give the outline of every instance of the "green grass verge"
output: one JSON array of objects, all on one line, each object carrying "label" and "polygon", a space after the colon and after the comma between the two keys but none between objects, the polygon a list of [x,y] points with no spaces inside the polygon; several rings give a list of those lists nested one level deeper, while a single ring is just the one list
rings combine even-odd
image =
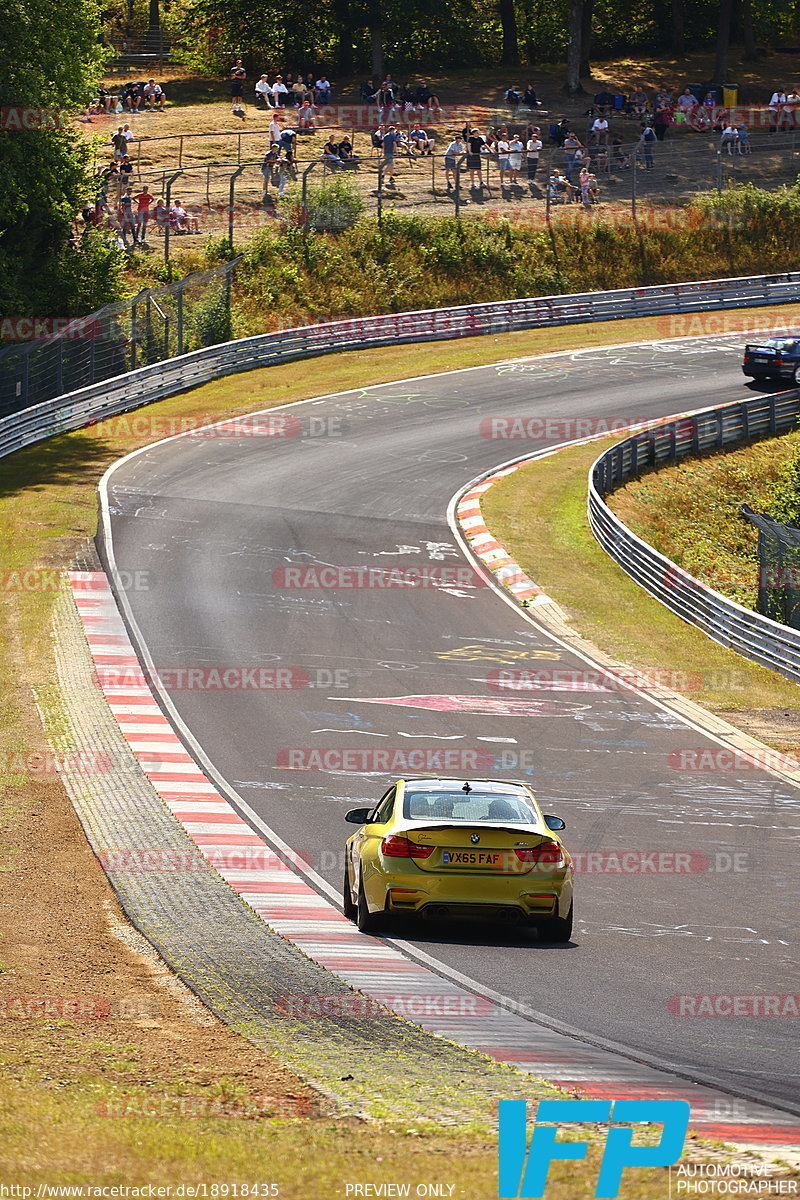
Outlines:
[{"label": "green grass verge", "polygon": [[739,515],[740,505],[747,503],[755,512],[773,512],[775,493],[800,446],[800,431],[727,452],[683,462],[630,482],[610,497],[610,508],[636,533],[696,577],[745,606],[755,608],[758,588],[758,530]]},{"label": "green grass verge", "polygon": [[[684,690],[690,698],[715,711],[745,717],[749,710],[774,710],[777,727],[778,714],[798,704],[797,687],[774,673],[751,663],[707,638],[702,632],[680,620],[633,582],[601,548],[591,533],[586,514],[587,474],[600,451],[599,443],[565,451],[525,467],[495,483],[482,500],[487,526],[528,574],[567,612],[577,631],[616,658],[635,667],[675,673],[676,691]],[[786,739],[778,734],[773,743],[785,747]],[[677,686],[684,676],[686,687]]]}]

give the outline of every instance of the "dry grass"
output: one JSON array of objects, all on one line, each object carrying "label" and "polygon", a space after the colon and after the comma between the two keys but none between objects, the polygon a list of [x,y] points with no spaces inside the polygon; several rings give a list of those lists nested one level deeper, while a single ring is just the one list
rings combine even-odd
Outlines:
[{"label": "dry grass", "polygon": [[[146,112],[99,118],[81,130],[101,144],[97,160],[103,163],[108,139],[119,123],[128,121],[137,139],[134,150],[135,182],[146,181],[154,195],[163,194],[169,175],[182,168],[185,172],[173,185],[172,196],[200,209],[202,234],[227,233],[227,213],[218,211],[228,205],[231,173],[241,163],[251,163],[237,180],[235,194],[237,236],[242,241],[257,227],[274,219],[262,207],[262,178],[259,167],[268,146],[269,114],[248,103],[244,123],[231,115],[227,81],[201,80],[171,68],[162,82],[170,102],[163,114]],[[474,122],[482,127],[509,119],[501,99],[506,85],[496,71],[473,71],[444,74],[431,80],[446,108],[441,123],[424,122],[436,138],[436,160],[399,159],[395,185],[386,187],[384,207],[430,214],[452,214],[455,197],[447,191],[442,151],[464,123],[466,108],[454,119],[447,116],[447,106],[470,106]],[[637,173],[639,218],[656,221],[717,185],[716,138],[676,128],[656,151],[656,171]],[[665,81],[675,87],[709,78],[713,63],[708,55],[691,55],[681,59],[629,58],[595,65],[592,81],[584,81],[588,94],[605,87],[628,91],[640,79],[652,93]],[[533,192],[522,178],[521,186],[501,191],[495,163],[486,171],[488,190],[470,192],[468,177],[464,176],[461,211],[467,218],[499,213],[515,220],[544,223],[544,159]],[[753,156],[723,162],[723,184],[748,179],[769,189],[794,180],[800,164],[793,138],[773,138],[755,135]],[[567,101],[561,92],[563,67],[550,65],[531,71],[548,110],[537,119],[543,128],[546,149],[548,123],[566,114],[580,131],[589,126],[582,116],[590,96]],[[732,69],[748,102],[765,102],[777,77],[790,81],[797,65],[790,55],[775,55],[754,65],[733,61]],[[587,221],[599,216],[630,220],[632,171],[606,170],[596,162],[601,188],[601,205],[587,213]],[[347,123],[335,130],[350,133],[362,161],[360,172],[350,174],[372,214],[377,210],[377,162],[367,132]],[[328,130],[299,138],[298,157],[300,169],[319,157]],[[612,132],[630,146],[638,139],[639,123],[631,118],[612,119]],[[350,105],[358,99],[357,81],[344,81],[335,93],[335,102]],[[517,126],[522,129],[531,116],[521,113]],[[564,157],[556,150],[552,161],[562,167]],[[528,68],[516,73],[519,82],[526,81]],[[563,220],[568,214],[555,209],[555,220]],[[152,237],[153,249],[160,250],[160,238]],[[248,82],[246,100],[253,94]],[[119,76],[106,81],[119,84]]]}]

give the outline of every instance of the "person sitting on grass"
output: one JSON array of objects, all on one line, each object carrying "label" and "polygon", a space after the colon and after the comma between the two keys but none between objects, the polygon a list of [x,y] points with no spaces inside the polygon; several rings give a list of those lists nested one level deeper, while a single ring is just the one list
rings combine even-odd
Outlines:
[{"label": "person sitting on grass", "polygon": [[521,102],[521,97],[519,92],[516,87],[512,86],[507,89],[504,94],[504,98],[507,106],[513,115],[515,115]]},{"label": "person sitting on grass", "polygon": [[305,133],[313,133],[315,130],[315,106],[308,100],[304,100],[298,109],[297,116],[298,132],[302,134]]},{"label": "person sitting on grass", "polygon": [[421,81],[416,90],[416,100],[421,109],[426,109],[429,111],[439,111],[441,107],[438,96],[433,93],[425,80]]},{"label": "person sitting on grass", "polygon": [[332,85],[323,71],[317,80],[315,86],[317,99],[319,103],[325,105],[329,104],[331,99]]},{"label": "person sitting on grass", "polygon": [[273,90],[266,74],[262,74],[260,78],[255,84],[256,104],[262,103],[265,109],[274,107]]},{"label": "person sitting on grass", "polygon": [[162,197],[159,197],[153,209],[153,218],[156,224],[156,228],[164,233],[169,224],[169,211],[166,206]]},{"label": "person sitting on grass", "polygon": [[540,107],[541,105],[534,87],[532,83],[528,83],[522,98],[522,102],[525,107],[532,109]]},{"label": "person sitting on grass", "polygon": [[359,165],[360,160],[359,156],[355,153],[350,137],[345,134],[342,139],[339,145],[338,152],[341,165],[347,169],[357,170]]},{"label": "person sitting on grass", "polygon": [[282,108],[286,106],[289,91],[281,75],[277,75],[272,87],[273,106]]},{"label": "person sitting on grass", "polygon": [[649,103],[648,95],[639,82],[631,93],[628,102],[628,111],[635,117],[643,117],[647,111]]},{"label": "person sitting on grass", "polygon": [[332,133],[324,145],[320,161],[332,170],[337,169],[341,164],[340,149],[340,145],[334,141]]},{"label": "person sitting on grass", "polygon": [[433,155],[434,142],[425,129],[423,129],[417,120],[409,134],[410,143],[412,151],[420,155]]},{"label": "person sitting on grass", "polygon": [[590,133],[593,145],[599,146],[608,144],[609,132],[609,123],[605,116],[600,115],[596,117],[591,126]]},{"label": "person sitting on grass", "polygon": [[151,111],[156,110],[163,112],[166,98],[161,85],[150,79],[143,89],[143,94],[144,102]]}]

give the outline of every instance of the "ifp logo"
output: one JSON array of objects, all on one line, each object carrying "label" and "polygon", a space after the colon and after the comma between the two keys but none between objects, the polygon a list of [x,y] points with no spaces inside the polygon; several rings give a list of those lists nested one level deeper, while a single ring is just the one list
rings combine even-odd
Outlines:
[{"label": "ifp logo", "polygon": [[[527,1106],[525,1101],[502,1099],[499,1103],[499,1166],[498,1195],[501,1200],[532,1200],[543,1197],[551,1160],[580,1160],[586,1157],[588,1143],[584,1141],[557,1142],[558,1125],[566,1123],[627,1123],[623,1128],[612,1127],[608,1131],[595,1194],[598,1199],[617,1197],[625,1167],[650,1167],[667,1166],[677,1162],[683,1149],[691,1109],[687,1101],[546,1100],[539,1102],[530,1147],[527,1142]],[[663,1124],[661,1140],[655,1145],[632,1145],[633,1131],[630,1124]]]}]

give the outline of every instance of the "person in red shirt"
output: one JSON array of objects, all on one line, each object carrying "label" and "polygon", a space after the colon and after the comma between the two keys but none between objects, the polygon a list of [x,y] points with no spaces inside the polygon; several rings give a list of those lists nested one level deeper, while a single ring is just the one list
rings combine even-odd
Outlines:
[{"label": "person in red shirt", "polygon": [[134,243],[144,244],[145,240],[147,224],[150,216],[150,206],[155,198],[148,190],[145,184],[135,197],[137,205],[136,216],[136,227],[134,233]]}]

